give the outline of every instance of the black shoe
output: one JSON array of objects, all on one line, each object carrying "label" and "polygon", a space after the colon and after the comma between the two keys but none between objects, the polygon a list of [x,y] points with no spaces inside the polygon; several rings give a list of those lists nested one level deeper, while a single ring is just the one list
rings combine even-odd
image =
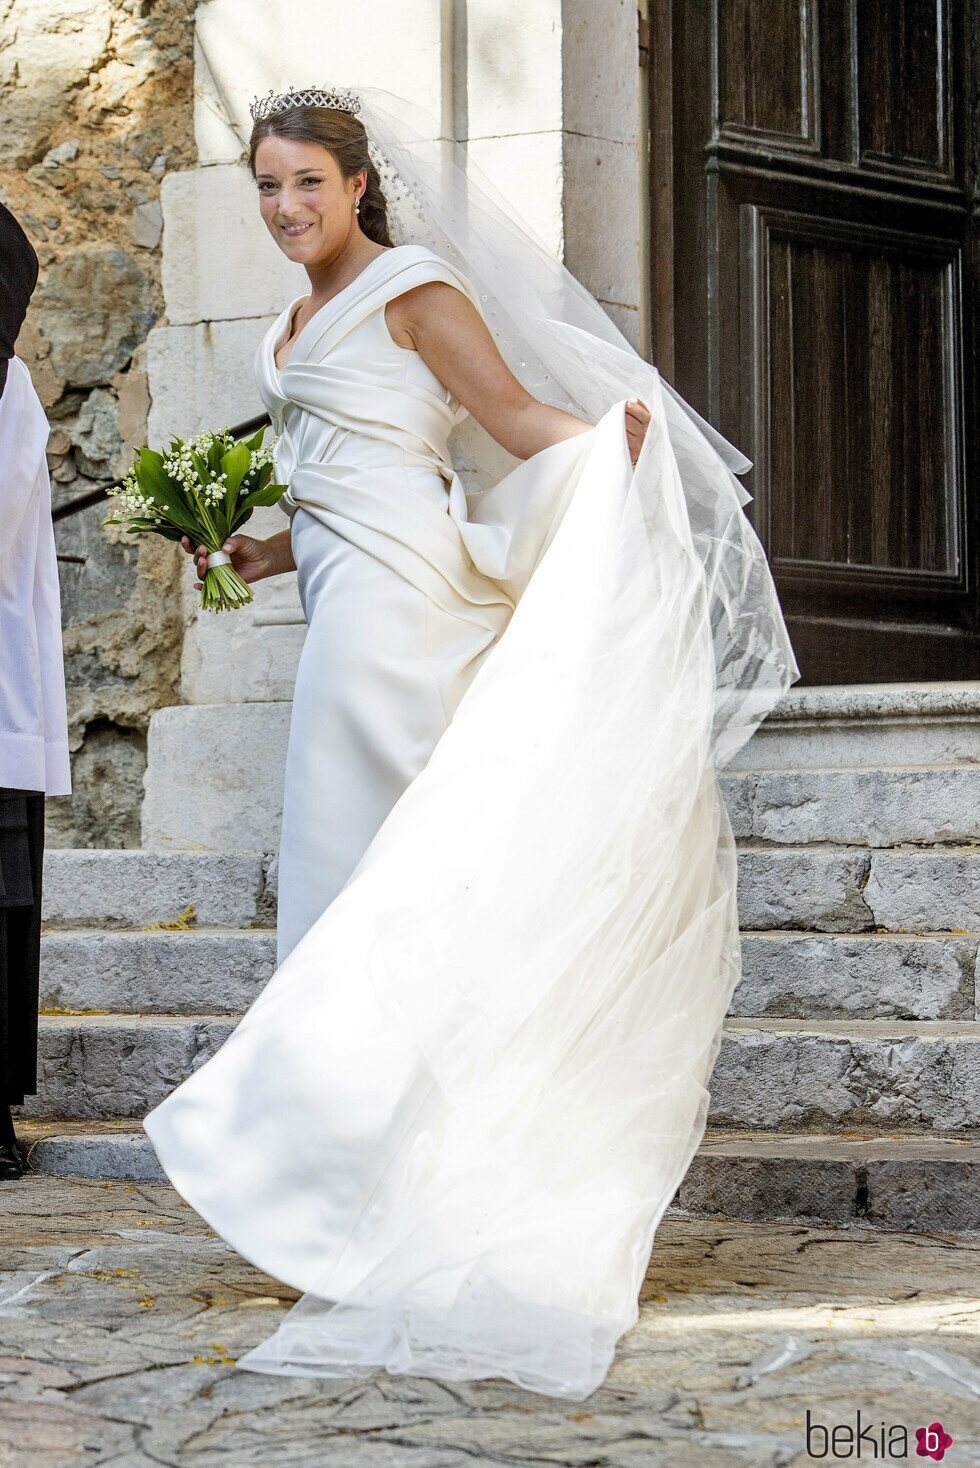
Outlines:
[{"label": "black shoe", "polygon": [[5,1143],[0,1143],[0,1180],[16,1178],[22,1176],[27,1172],[26,1153],[16,1140],[13,1144]]}]

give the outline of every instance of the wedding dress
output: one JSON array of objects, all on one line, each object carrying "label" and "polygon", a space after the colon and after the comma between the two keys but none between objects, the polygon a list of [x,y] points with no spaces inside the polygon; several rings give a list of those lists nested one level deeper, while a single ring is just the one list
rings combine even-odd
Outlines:
[{"label": "wedding dress", "polygon": [[[461,289],[479,309],[477,294],[463,275],[424,247],[402,244],[376,257],[358,277],[315,314],[294,344],[284,369],[278,370],[275,353],[298,303],[294,301],[272,325],[256,353],[256,376],[264,404],[282,437],[276,451],[276,476],[291,487],[281,504],[292,517],[291,538],[307,632],[296,681],[287,758],[279,865],[278,960],[280,964],[340,890],[397,799],[424,766],[482,660],[509,618],[537,528],[556,511],[549,497],[565,492],[563,474],[520,473],[511,492],[525,499],[521,541],[512,537],[516,519],[508,512],[491,525],[470,524],[463,486],[452,468],[448,435],[467,416],[416,352],[395,344],[385,323],[385,303],[421,283],[440,280]],[[578,460],[582,445],[555,454],[556,467]]]},{"label": "wedding dress", "polygon": [[[799,674],[761,548],[740,508],[748,498],[730,470],[742,459],[641,360],[553,258],[541,256],[539,291],[515,271],[506,223],[491,250],[475,232],[472,193],[454,236],[458,191],[439,160],[425,223],[443,249],[412,238],[406,213],[397,214],[402,239],[308,321],[281,373],[274,362],[293,307],[274,322],[257,353],[258,384],[282,437],[276,450],[309,630],[298,675],[288,757],[280,894],[283,962],[225,1044],[146,1117],[144,1126],[173,1185],[228,1243],[258,1266],[304,1293],[273,1335],[238,1361],[250,1370],[344,1378],[383,1370],[456,1380],[503,1377],[530,1390],[581,1402],[602,1383],[622,1333],[632,1327],[656,1229],[703,1135],[723,1019],[740,972],[735,846],[716,774]],[[430,278],[460,288],[480,309],[521,377],[595,426],[496,476],[462,409],[419,358],[394,344],[384,322],[385,301]],[[633,467],[624,426],[625,383],[651,408],[651,425]],[[414,163],[374,108],[368,130],[404,170]]]}]

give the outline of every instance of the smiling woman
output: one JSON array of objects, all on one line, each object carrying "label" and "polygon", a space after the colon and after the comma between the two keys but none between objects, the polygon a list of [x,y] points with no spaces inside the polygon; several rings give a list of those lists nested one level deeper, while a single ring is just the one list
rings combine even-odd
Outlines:
[{"label": "smiling woman", "polygon": [[313,263],[325,253],[329,256],[350,239],[352,213],[362,239],[381,246],[391,246],[386,204],[377,172],[369,154],[364,130],[350,114],[334,109],[313,107],[278,112],[257,121],[250,140],[249,165],[258,186],[262,216],[279,244],[293,234],[310,234],[315,242],[311,253],[295,257],[303,264]]}]

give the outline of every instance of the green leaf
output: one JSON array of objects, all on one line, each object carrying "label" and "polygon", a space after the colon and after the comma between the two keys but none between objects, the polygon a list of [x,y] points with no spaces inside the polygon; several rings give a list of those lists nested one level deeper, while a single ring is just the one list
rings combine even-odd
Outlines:
[{"label": "green leaf", "polygon": [[179,491],[164,469],[162,456],[145,447],[139,450],[134,467],[140,488],[144,495],[152,497],[154,506],[192,537],[198,534],[196,518],[189,509]]},{"label": "green leaf", "polygon": [[138,463],[140,468],[150,468],[157,469],[164,472],[164,455],[145,446],[139,450],[137,457]]},{"label": "green leaf", "polygon": [[239,510],[247,508],[251,510],[258,507],[268,507],[276,504],[287,490],[288,485],[271,484],[262,488],[254,490],[240,500]]},{"label": "green leaf", "polygon": [[262,425],[252,437],[244,442],[244,446],[251,452],[258,450],[262,444],[266,425]]},{"label": "green leaf", "polygon": [[226,495],[236,495],[240,485],[250,466],[251,460],[251,452],[244,443],[240,443],[224,454],[220,461],[220,471],[226,475]]},{"label": "green leaf", "polygon": [[176,543],[180,541],[183,532],[177,527],[153,521],[139,520],[131,522],[127,528],[128,533],[156,533],[167,539]]}]

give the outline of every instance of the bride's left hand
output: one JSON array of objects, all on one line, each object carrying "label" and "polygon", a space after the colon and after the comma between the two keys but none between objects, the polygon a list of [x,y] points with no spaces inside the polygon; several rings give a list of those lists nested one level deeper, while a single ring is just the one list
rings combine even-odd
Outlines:
[{"label": "bride's left hand", "polygon": [[642,401],[637,398],[632,398],[625,404],[625,428],[632,464],[636,464],[651,418],[650,411]]}]

